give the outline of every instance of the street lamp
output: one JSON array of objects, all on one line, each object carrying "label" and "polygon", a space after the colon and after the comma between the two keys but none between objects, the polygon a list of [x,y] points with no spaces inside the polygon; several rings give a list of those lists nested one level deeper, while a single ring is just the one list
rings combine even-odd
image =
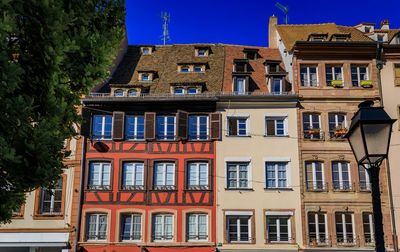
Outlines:
[{"label": "street lamp", "polygon": [[388,114],[384,111],[383,107],[371,107],[375,102],[368,100],[359,104],[359,109],[353,117],[348,133],[345,136],[348,140],[358,164],[363,166],[368,172],[370,177],[374,220],[375,240],[376,252],[385,252],[384,240],[384,236],[382,220],[381,204],[379,186],[379,171],[382,161],[387,158],[388,154],[392,125],[396,120],[390,118]]}]

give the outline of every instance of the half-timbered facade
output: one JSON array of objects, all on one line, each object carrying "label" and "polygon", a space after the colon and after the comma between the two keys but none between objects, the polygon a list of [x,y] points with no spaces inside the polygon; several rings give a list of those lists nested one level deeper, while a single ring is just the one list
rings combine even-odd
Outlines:
[{"label": "half-timbered facade", "polygon": [[220,140],[220,114],[216,112],[216,103],[215,92],[221,89],[223,58],[223,46],[210,44],[200,45],[145,46],[130,46],[124,58],[110,81],[100,91],[83,100],[83,112],[84,122],[80,128],[86,144],[84,158],[85,171],[82,179],[83,189],[79,246],[88,251],[103,251],[104,247],[120,251],[177,251],[213,251],[215,244],[215,168],[216,140]]}]

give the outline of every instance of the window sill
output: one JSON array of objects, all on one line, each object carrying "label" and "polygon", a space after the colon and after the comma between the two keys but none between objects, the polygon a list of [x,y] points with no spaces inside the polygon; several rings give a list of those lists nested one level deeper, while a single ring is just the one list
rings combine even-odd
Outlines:
[{"label": "window sill", "polygon": [[14,215],[10,218],[15,219],[24,219],[24,216],[22,215]]},{"label": "window sill", "polygon": [[56,220],[60,220],[64,219],[64,215],[62,214],[37,214],[32,217],[32,218],[36,220],[43,220],[47,219]]},{"label": "window sill", "polygon": [[273,241],[271,242],[267,242],[264,244],[269,245],[283,245],[281,244],[285,245],[288,245],[295,244],[295,242],[283,241],[282,242],[278,241]]},{"label": "window sill", "polygon": [[254,189],[252,188],[225,188],[226,191],[254,191]]},{"label": "window sill", "polygon": [[264,188],[265,191],[293,191],[293,188],[287,187],[289,188]]},{"label": "window sill", "polygon": [[242,137],[246,138],[250,138],[252,136],[250,135],[226,135],[226,137],[233,137],[233,138],[235,137],[240,138],[244,138]]},{"label": "window sill", "polygon": [[127,189],[119,188],[119,191],[122,192],[144,192],[147,190],[143,188],[144,189]]},{"label": "window sill", "polygon": [[86,190],[85,188],[85,192],[112,192],[112,189],[91,189],[87,188]]},{"label": "window sill", "polygon": [[275,138],[273,137],[280,138],[288,138],[291,136],[287,135],[264,135],[264,137],[269,138]]}]

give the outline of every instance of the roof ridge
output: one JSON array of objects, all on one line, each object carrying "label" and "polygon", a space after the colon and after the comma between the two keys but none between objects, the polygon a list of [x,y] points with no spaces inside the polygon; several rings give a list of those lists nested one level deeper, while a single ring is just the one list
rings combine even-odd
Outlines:
[{"label": "roof ridge", "polygon": [[311,24],[286,24],[276,25],[279,26],[299,26],[310,25],[314,26],[315,25],[323,25],[332,24],[337,25],[333,22],[329,22],[327,23]]}]

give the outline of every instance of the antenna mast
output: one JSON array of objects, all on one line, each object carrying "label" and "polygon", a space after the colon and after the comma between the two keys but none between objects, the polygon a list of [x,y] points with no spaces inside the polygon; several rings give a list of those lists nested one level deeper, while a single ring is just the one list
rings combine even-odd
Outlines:
[{"label": "antenna mast", "polygon": [[165,12],[161,12],[161,16],[160,16],[164,23],[163,24],[163,35],[161,36],[163,41],[164,46],[166,43],[166,41],[170,41],[171,40],[169,34],[168,29],[168,25],[170,17],[170,14],[168,14]]},{"label": "antenna mast", "polygon": [[288,21],[288,6],[284,6],[278,2],[276,2],[275,6],[281,10],[282,10],[285,15],[285,22],[287,25]]}]

